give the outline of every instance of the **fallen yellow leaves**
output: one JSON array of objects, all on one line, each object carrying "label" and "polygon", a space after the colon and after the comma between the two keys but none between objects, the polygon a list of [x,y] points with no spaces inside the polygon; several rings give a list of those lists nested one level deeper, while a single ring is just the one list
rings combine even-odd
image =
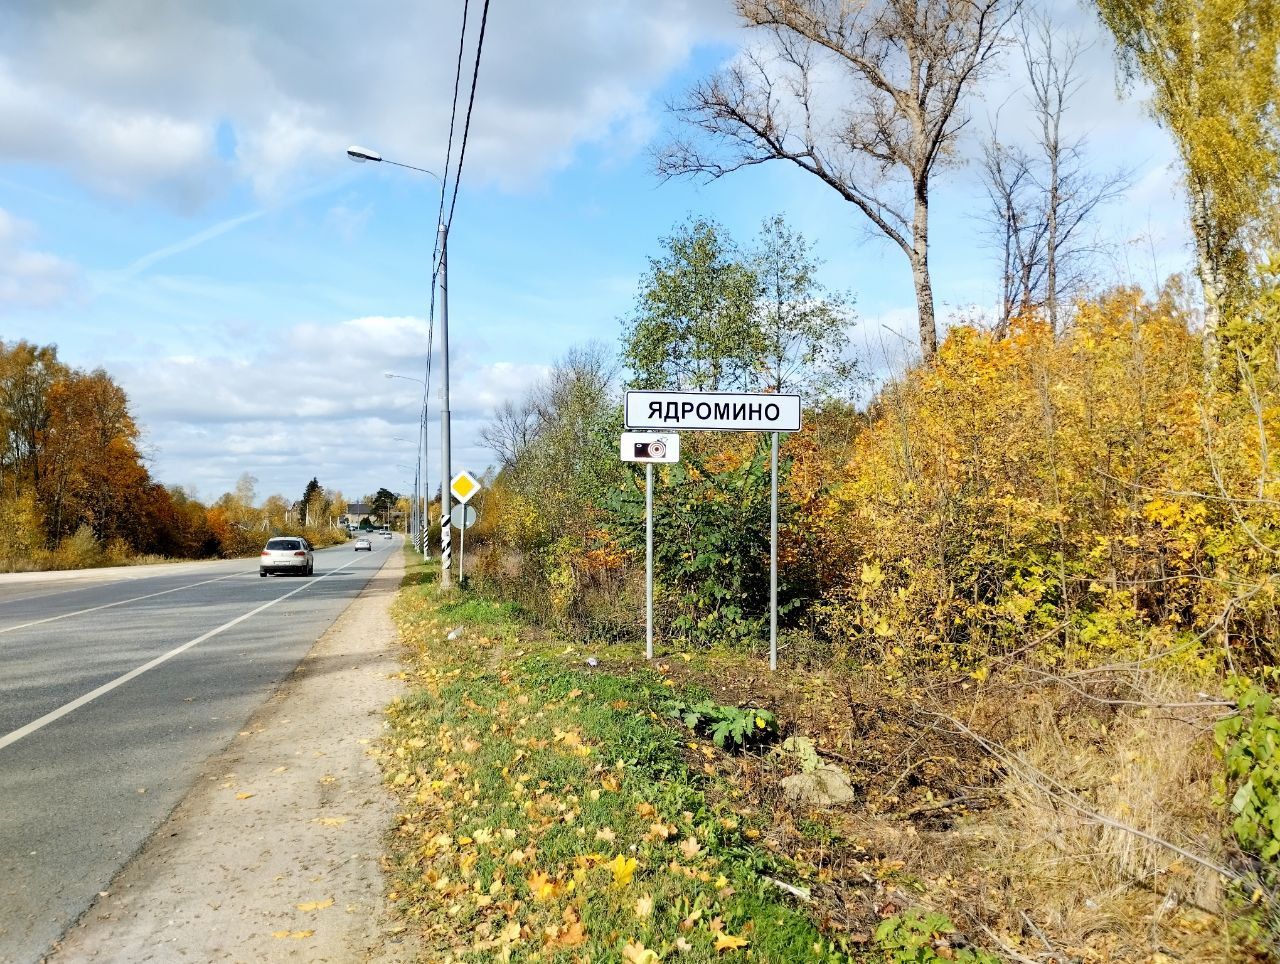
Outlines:
[{"label": "fallen yellow leaves", "polygon": [[324,900],[300,903],[296,905],[298,910],[304,912],[312,912],[328,908],[334,904],[334,898],[328,898]]},{"label": "fallen yellow leaves", "polygon": [[577,911],[574,907],[570,906],[565,908],[562,916],[563,924],[549,924],[544,929],[544,947],[555,950],[577,947],[585,943],[587,939],[585,928],[581,922]]},{"label": "fallen yellow leaves", "polygon": [[238,800],[243,800],[251,798],[257,795],[253,792],[241,792],[236,794],[235,798]]},{"label": "fallen yellow leaves", "polygon": [[543,903],[555,900],[564,894],[574,891],[574,880],[565,881],[551,877],[543,871],[537,870],[530,875],[526,882],[531,895],[535,902]]},{"label": "fallen yellow leaves", "polygon": [[309,938],[315,934],[314,930],[300,930],[296,931],[280,930],[272,933],[273,937],[279,939],[293,939],[297,940]]},{"label": "fallen yellow leaves", "polygon": [[323,817],[313,818],[312,822],[327,827],[332,827],[339,826],[347,822],[348,817],[342,816],[336,817]]},{"label": "fallen yellow leaves", "polygon": [[637,899],[635,912],[637,917],[642,918],[647,918],[652,914],[654,903],[653,896],[647,894]]},{"label": "fallen yellow leaves", "polygon": [[665,841],[671,838],[676,832],[674,825],[670,825],[664,822],[652,823],[647,833],[641,838],[646,842],[650,842]]},{"label": "fallen yellow leaves", "polygon": [[612,873],[615,886],[622,887],[629,885],[639,862],[634,858],[629,858],[619,854],[606,865]]},{"label": "fallen yellow leaves", "polygon": [[716,936],[715,943],[715,949],[718,953],[722,953],[726,951],[737,950],[749,946],[750,941],[727,933],[721,933]]},{"label": "fallen yellow leaves", "polygon": [[643,943],[627,941],[622,950],[622,960],[628,964],[657,964],[660,960],[656,952],[645,947]]}]

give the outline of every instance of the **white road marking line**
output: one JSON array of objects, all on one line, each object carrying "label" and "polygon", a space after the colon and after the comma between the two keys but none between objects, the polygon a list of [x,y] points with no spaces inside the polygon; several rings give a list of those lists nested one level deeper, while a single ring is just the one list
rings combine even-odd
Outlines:
[{"label": "white road marking line", "polygon": [[[7,606],[12,604],[35,600],[46,600],[53,597],[131,582],[143,582],[153,579],[184,574],[179,572],[157,572],[123,575],[118,578],[87,579],[83,582],[73,581],[73,584],[61,589],[55,589],[45,592],[37,592],[24,596],[12,596],[0,598],[0,606]],[[0,576],[0,593],[5,589],[7,585]],[[232,562],[241,560],[219,560],[219,562]],[[92,573],[92,569],[82,571]]]},{"label": "white road marking line", "polygon": [[119,606],[133,602],[147,599],[224,580],[245,573],[238,572],[154,593],[144,595],[50,617],[21,624],[0,628],[0,634],[6,633],[72,617]]},{"label": "white road marking line", "polygon": [[24,726],[0,738],[0,750],[35,732],[71,712],[193,647],[312,586],[352,564],[353,560],[317,578],[313,578],[296,589],[274,599],[194,639],[175,648],[71,701]]}]

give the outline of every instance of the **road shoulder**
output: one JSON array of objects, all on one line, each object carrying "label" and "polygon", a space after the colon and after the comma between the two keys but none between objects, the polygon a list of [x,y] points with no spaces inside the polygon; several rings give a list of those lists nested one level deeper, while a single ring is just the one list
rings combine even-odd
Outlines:
[{"label": "road shoulder", "polygon": [[57,947],[49,961],[128,960],[399,962],[415,959],[386,914],[380,858],[396,802],[382,787],[379,767],[367,751],[383,730],[383,708],[402,691],[397,634],[388,611],[403,574],[403,554],[392,550],[385,565],[227,750],[209,762],[194,788]]}]

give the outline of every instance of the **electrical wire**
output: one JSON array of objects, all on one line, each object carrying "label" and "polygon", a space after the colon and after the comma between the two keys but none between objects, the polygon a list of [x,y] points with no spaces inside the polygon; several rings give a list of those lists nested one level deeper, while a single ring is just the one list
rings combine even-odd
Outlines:
[{"label": "electrical wire", "polygon": [[[438,226],[432,254],[432,275],[428,317],[429,324],[427,360],[424,381],[424,394],[419,434],[427,420],[434,353],[434,323],[439,275],[446,253],[448,236],[456,205],[475,97],[490,0],[485,0],[482,11],[470,89],[456,169],[453,174],[453,191],[450,200],[448,218],[444,216],[449,170],[452,160],[452,148],[456,125],[463,59],[469,14],[469,0],[464,0],[450,121],[437,220]],[[423,488],[429,492],[426,482],[426,447],[424,443],[423,460]],[[441,491],[449,481],[441,479]],[[425,518],[419,523],[425,525]]]},{"label": "electrical wire", "polygon": [[[449,172],[452,156],[452,146],[458,110],[458,102],[469,13],[469,0],[464,0],[458,50],[455,69],[455,78],[445,162],[440,180],[440,197],[437,215],[437,224],[431,260],[432,264],[428,316],[428,347],[424,378],[424,391],[418,432],[422,445],[422,487],[429,500],[429,487],[427,480],[428,451],[429,447],[425,429],[428,420],[430,392],[434,353],[434,324],[438,283],[443,254],[442,238],[448,232],[441,232],[438,226],[444,223],[443,219]],[[419,522],[425,529],[426,518]],[[442,488],[446,483],[442,480]]]},{"label": "electrical wire", "polygon": [[444,221],[446,238],[452,222],[454,210],[456,206],[460,181],[465,155],[475,97],[490,0],[485,0],[483,7],[474,63],[472,80],[457,166],[453,181],[453,191],[448,218]]}]

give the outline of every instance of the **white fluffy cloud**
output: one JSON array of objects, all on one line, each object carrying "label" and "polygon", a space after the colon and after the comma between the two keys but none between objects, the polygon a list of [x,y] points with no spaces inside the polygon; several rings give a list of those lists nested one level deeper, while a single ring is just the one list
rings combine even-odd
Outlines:
[{"label": "white fluffy cloud", "polygon": [[49,253],[30,249],[27,244],[35,238],[35,227],[29,222],[15,217],[0,207],[0,308],[21,306],[48,307],[62,302],[73,293],[79,281],[80,272],[73,263]]},{"label": "white fluffy cloud", "polygon": [[[308,174],[343,163],[342,151],[351,141],[376,145],[388,155],[439,167],[445,152],[461,11],[458,5],[396,4],[376,5],[288,0],[264,4],[190,4],[144,0],[18,0],[0,14],[0,157],[61,166],[98,190],[129,198],[158,195],[181,206],[196,205],[237,178],[247,181],[262,197],[288,190]],[[683,61],[697,42],[727,36],[735,29],[730,4],[664,0],[567,0],[549,4],[494,4],[489,16],[467,164],[472,176],[518,185],[568,162],[577,146],[630,126],[649,108],[649,92]],[[478,32],[477,3],[467,32],[469,50]],[[463,94],[471,74],[468,53]]]},{"label": "white fluffy cloud", "polygon": [[[311,475],[353,497],[383,485],[399,490],[404,472],[395,464],[414,461],[414,447],[395,438],[414,438],[422,401],[422,387],[402,378],[385,378],[386,370],[417,379],[428,332],[423,320],[406,317],[362,317],[331,326],[298,325],[272,338],[252,359],[174,356],[143,365],[113,365],[113,372],[129,394],[137,419],[145,426],[156,475],[168,482],[190,485],[210,499],[232,488],[242,471],[258,476],[260,493],[300,491]],[[452,403],[454,465],[481,472],[493,457],[478,445],[478,433],[500,401],[520,395],[547,371],[540,365],[480,361],[462,345],[454,345]],[[432,439],[427,478],[438,479],[438,399],[433,385],[428,418]]]}]

